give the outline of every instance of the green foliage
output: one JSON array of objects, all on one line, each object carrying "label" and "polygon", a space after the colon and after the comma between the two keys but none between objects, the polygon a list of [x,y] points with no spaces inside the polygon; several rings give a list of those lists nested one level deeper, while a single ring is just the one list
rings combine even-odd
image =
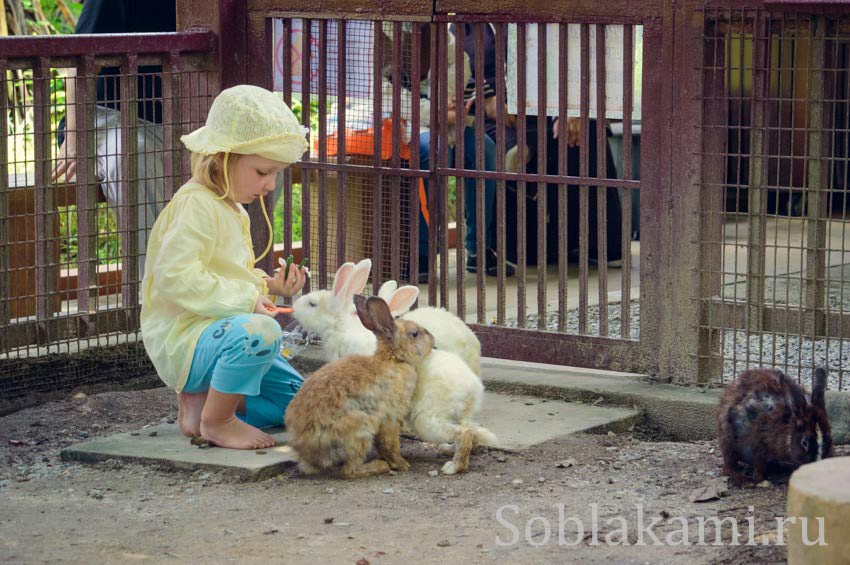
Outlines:
[{"label": "green foliage", "polygon": [[[314,96],[311,96],[310,105],[310,127],[311,131],[316,132],[320,129],[318,125],[319,119],[318,110],[319,108],[318,97]],[[299,94],[294,94],[292,100],[291,109],[300,123],[302,119],[302,112],[303,104]],[[328,104],[328,109],[330,112],[331,103],[329,99]]]},{"label": "green foliage", "polygon": [[[46,20],[41,20],[37,17],[37,13],[33,5],[33,0],[22,0],[21,4],[25,10],[27,28],[32,31],[38,34],[74,34],[74,27],[63,15],[56,0],[39,0],[41,8]],[[82,9],[82,3],[68,0],[65,3],[75,20],[78,19]]]},{"label": "green foliage", "polygon": [[[293,208],[292,213],[292,241],[300,241],[302,236],[302,215],[301,184],[293,184],[292,193],[292,204]],[[276,203],[273,213],[274,232],[275,236],[274,243],[283,243],[284,239],[285,229],[283,218],[284,197],[280,195]]]},{"label": "green foliage", "polygon": [[[108,208],[106,203],[100,203],[96,211],[97,236],[96,243],[98,264],[113,264],[119,262],[121,238],[118,230],[114,211]],[[60,262],[63,266],[71,268],[77,266],[79,241],[76,205],[58,209],[59,229]]]}]

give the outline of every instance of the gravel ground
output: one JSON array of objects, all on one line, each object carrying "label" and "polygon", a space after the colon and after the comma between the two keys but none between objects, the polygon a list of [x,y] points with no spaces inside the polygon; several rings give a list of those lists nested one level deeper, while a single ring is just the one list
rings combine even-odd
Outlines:
[{"label": "gravel ground", "polygon": [[[721,462],[713,442],[680,443],[656,441],[645,431],[613,436],[575,435],[553,440],[518,454],[484,450],[475,454],[469,474],[454,477],[432,476],[444,458],[431,447],[405,439],[402,450],[413,466],[408,473],[349,482],[327,477],[305,477],[294,471],[256,483],[235,483],[227,475],[205,472],[166,472],[144,466],[109,462],[95,466],[63,463],[58,450],[73,443],[175,418],[174,394],[163,388],[143,391],[111,392],[50,402],[0,418],[0,560],[19,563],[56,561],[85,563],[142,560],[157,562],[265,562],[284,559],[302,563],[560,563],[565,561],[587,563],[782,563],[786,549],[777,543],[775,517],[785,515],[785,484],[782,478],[758,488],[729,489],[719,474]],[[698,522],[732,516],[744,529],[747,517],[754,517],[754,536],[768,545],[729,545],[732,530],[722,528],[724,545],[698,545]],[[646,537],[647,546],[638,545],[637,519],[661,521],[653,530],[661,545]],[[578,520],[589,535],[594,511],[598,516],[598,544],[578,533]],[[564,506],[565,543],[578,542],[573,546],[558,546],[559,507]],[[683,522],[693,546],[670,545],[682,530]],[[714,542],[714,528],[709,524],[706,541]],[[622,545],[605,545],[605,535]],[[701,492],[706,502],[691,501]]]}]

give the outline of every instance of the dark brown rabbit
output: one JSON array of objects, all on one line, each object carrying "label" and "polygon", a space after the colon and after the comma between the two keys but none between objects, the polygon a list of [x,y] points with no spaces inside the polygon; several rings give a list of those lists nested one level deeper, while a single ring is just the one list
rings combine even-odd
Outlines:
[{"label": "dark brown rabbit", "polygon": [[742,372],[736,380],[728,385],[721,396],[717,414],[719,443],[724,462],[724,474],[728,475],[734,484],[739,485],[746,479],[741,463],[747,463],[752,468],[752,481],[761,482],[768,471],[792,471],[801,465],[832,456],[831,432],[825,407],[826,372],[820,368],[814,370],[812,392],[810,398],[800,386],[779,370],[760,368]]},{"label": "dark brown rabbit", "polygon": [[[424,328],[410,321],[394,320],[386,302],[376,296],[365,300],[358,296],[355,300],[358,316],[365,327],[376,334],[378,346],[373,356],[351,355],[325,365],[306,380],[287,408],[285,418],[286,426],[291,435],[289,443],[298,455],[302,470],[309,473],[325,470],[339,471],[343,478],[358,478],[395,470],[406,471],[409,465],[399,452],[401,424],[408,415],[417,379],[417,368],[433,347],[433,338]],[[373,443],[379,457],[365,464],[366,456]]]}]

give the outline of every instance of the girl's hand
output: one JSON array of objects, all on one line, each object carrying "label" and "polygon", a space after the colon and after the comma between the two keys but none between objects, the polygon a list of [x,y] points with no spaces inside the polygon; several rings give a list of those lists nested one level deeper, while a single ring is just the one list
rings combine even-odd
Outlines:
[{"label": "girl's hand", "polygon": [[272,317],[276,316],[275,304],[262,295],[259,295],[257,300],[255,304],[255,308],[254,313],[259,314],[263,314]]},{"label": "girl's hand", "polygon": [[308,267],[300,267],[295,264],[290,265],[288,277],[284,278],[285,269],[280,269],[276,272],[274,277],[266,279],[270,292],[277,295],[287,297],[292,297],[301,290],[306,283],[306,280],[309,275],[309,271]]}]

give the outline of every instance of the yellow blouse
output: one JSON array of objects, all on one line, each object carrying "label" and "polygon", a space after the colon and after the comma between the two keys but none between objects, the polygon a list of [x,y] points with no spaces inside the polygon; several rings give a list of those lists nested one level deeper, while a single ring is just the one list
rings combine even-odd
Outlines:
[{"label": "yellow blouse", "polygon": [[187,380],[197,342],[204,329],[216,319],[253,312],[258,296],[269,294],[263,271],[254,268],[255,259],[251,240],[249,216],[241,205],[237,204],[238,212],[221,200],[216,200],[214,193],[202,185],[190,182],[182,186],[158,217],[149,236],[142,291],[141,329],[144,346],[160,377],[171,388],[180,393]]}]

